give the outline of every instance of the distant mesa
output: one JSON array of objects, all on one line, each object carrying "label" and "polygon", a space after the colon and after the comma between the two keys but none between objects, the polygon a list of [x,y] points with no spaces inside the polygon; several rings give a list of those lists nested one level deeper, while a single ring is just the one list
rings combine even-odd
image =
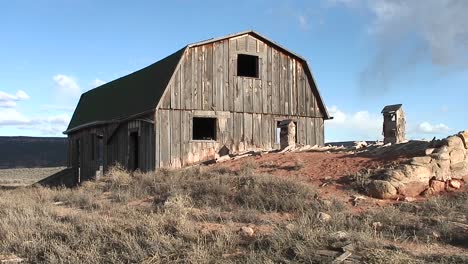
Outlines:
[{"label": "distant mesa", "polygon": [[0,137],[0,169],[13,168],[26,168],[49,167],[57,167],[66,166],[67,152],[67,143],[66,138],[58,137]]}]

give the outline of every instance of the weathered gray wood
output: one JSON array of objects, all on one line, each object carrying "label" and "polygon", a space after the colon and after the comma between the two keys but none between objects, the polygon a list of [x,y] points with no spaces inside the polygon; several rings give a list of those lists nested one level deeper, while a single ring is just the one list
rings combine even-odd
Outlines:
[{"label": "weathered gray wood", "polygon": [[185,79],[183,81],[184,84],[183,88],[184,92],[184,109],[191,109],[193,108],[192,103],[193,94],[192,85],[192,70],[193,72],[192,65],[192,50],[194,49],[189,49],[187,52],[186,56],[184,58],[184,62],[183,66],[184,70],[184,75]]},{"label": "weathered gray wood", "polygon": [[172,167],[176,168],[181,166],[180,158],[181,152],[181,111],[176,110],[174,111],[170,111],[171,117],[171,124],[170,122],[171,130],[171,153],[170,157],[171,157],[170,163]]},{"label": "weathered gray wood", "polygon": [[243,83],[244,85],[243,78],[236,77],[232,80],[234,80],[233,89],[234,87],[234,111],[239,112],[243,112],[244,110],[243,102],[244,100]]},{"label": "weathered gray wood", "polygon": [[257,148],[261,148],[263,147],[262,134],[262,114],[253,114],[253,145]]},{"label": "weathered gray wood", "polygon": [[243,82],[243,104],[244,102],[243,110],[241,111],[252,113],[253,111],[253,99],[254,95],[253,86],[253,79],[251,78],[241,78],[240,80],[244,81]]},{"label": "weathered gray wood", "polygon": [[252,146],[253,132],[253,125],[252,114],[248,113],[244,113],[243,119],[244,127],[244,140],[243,140],[246,147],[247,148]]},{"label": "weathered gray wood", "polygon": [[226,111],[233,111],[232,107],[232,103],[233,94],[232,96],[233,89],[231,89],[230,84],[230,64],[229,41],[224,40],[223,43],[223,82],[224,82],[222,91],[223,93],[223,110]]},{"label": "weathered gray wood", "polygon": [[169,110],[160,110],[161,120],[160,146],[161,156],[160,155],[161,161],[161,167],[170,167],[171,151],[171,125],[170,115],[171,111]]},{"label": "weathered gray wood", "polygon": [[154,135],[155,141],[155,167],[158,168],[160,167],[161,163],[160,164],[161,158],[160,154],[161,152],[160,140],[161,128],[161,124],[160,111],[156,111],[155,116],[155,137]]},{"label": "weathered gray wood", "polygon": [[297,95],[296,74],[296,60],[291,58],[289,62],[288,85],[289,85],[290,93],[290,114],[292,115],[296,115],[297,113]]}]

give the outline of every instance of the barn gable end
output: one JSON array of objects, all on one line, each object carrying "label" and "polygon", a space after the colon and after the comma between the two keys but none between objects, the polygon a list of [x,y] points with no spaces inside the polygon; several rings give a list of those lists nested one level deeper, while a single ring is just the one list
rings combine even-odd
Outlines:
[{"label": "barn gable end", "polygon": [[87,92],[82,95],[67,130],[68,140],[68,165],[73,171],[76,183],[96,177],[113,165],[118,164],[129,170],[139,169],[145,172],[160,167],[179,167],[215,158],[219,156],[254,149],[275,149],[280,148],[278,134],[280,121],[294,122],[296,143],[304,145],[322,145],[324,141],[324,122],[329,116],[306,61],[302,58],[253,31],[248,31],[219,38],[191,44],[152,65]]}]

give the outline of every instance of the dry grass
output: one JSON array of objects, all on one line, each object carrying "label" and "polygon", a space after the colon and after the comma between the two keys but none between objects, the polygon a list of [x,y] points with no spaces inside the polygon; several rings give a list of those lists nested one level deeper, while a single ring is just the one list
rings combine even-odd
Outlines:
[{"label": "dry grass", "polygon": [[[405,204],[378,209],[357,215],[351,212],[342,204],[336,201],[322,201],[308,183],[265,175],[252,175],[252,164],[235,173],[222,168],[216,170],[200,167],[176,171],[162,170],[149,174],[138,173],[130,174],[116,167],[99,182],[87,183],[76,189],[51,189],[39,187],[0,191],[0,254],[16,254],[31,263],[297,263],[328,263],[339,254],[342,246],[352,243],[355,247],[354,260],[369,263],[466,263],[468,259],[466,252],[468,239],[466,231],[452,222],[466,223],[467,208],[467,192],[451,197],[440,197],[421,204]],[[249,225],[256,231],[253,237],[246,237],[238,232],[240,227]],[[325,212],[333,217],[327,222],[320,222],[316,216],[318,212]],[[431,246],[446,248],[451,251],[430,250]],[[346,237],[337,238],[338,231],[345,232]],[[415,248],[411,249],[404,246],[411,244]],[[416,250],[427,247],[427,251]]]}]

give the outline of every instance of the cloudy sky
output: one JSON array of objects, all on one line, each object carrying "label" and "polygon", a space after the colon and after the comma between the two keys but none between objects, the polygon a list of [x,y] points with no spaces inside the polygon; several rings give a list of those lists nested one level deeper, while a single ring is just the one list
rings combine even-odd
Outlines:
[{"label": "cloudy sky", "polygon": [[462,0],[318,0],[294,1],[290,0],[206,1],[184,0],[167,1],[69,0],[0,0],[0,136],[22,135],[27,136],[61,136],[67,125],[81,93],[146,66],[168,55],[189,43],[249,29],[253,29],[303,56],[309,61],[325,102],[335,119],[326,123],[326,141],[369,139],[381,139],[381,109],[388,104],[403,103],[407,117],[407,130],[410,138],[424,138],[441,137],[468,128],[467,105],[468,66],[468,1]]}]

